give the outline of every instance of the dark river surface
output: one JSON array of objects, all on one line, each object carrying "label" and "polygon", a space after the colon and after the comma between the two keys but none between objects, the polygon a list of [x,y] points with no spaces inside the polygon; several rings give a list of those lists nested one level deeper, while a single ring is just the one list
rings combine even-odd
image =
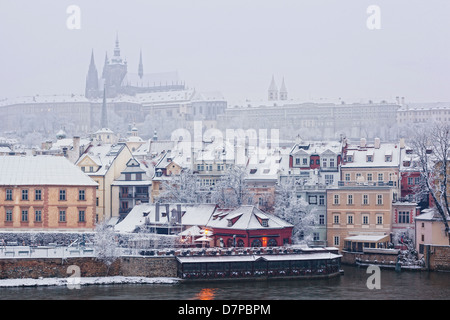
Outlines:
[{"label": "dark river surface", "polygon": [[27,300],[125,300],[253,300],[304,300],[308,299],[319,300],[323,299],[330,300],[356,300],[360,299],[369,300],[381,299],[386,300],[445,300],[450,299],[450,273],[418,271],[404,271],[398,272],[382,269],[380,273],[380,288],[368,289],[367,280],[371,276],[366,267],[341,266],[345,273],[338,277],[327,279],[305,280],[285,280],[217,282],[162,284],[142,284],[96,285],[83,286],[79,289],[70,289],[65,286],[37,287],[0,288],[0,300],[14,299]]}]

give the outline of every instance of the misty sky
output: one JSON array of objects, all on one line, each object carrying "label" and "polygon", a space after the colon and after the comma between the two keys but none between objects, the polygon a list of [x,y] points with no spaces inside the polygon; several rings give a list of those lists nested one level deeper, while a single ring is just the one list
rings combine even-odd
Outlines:
[{"label": "misty sky", "polygon": [[[122,56],[127,58],[129,72],[137,73],[140,49],[142,49],[145,73],[177,71],[187,85],[201,91],[221,91],[229,100],[254,99],[265,99],[272,75],[280,86],[283,75],[290,97],[302,100],[341,99],[347,102],[374,100],[394,100],[396,96],[405,96],[407,101],[450,101],[450,0],[372,0],[307,0],[130,0],[126,1],[106,0],[54,0],[24,1],[0,0],[0,35],[1,47],[0,98],[39,94],[83,93],[91,52],[93,48],[99,75],[102,71],[105,53],[112,57],[116,31],[119,35]],[[78,5],[81,10],[81,30],[69,30],[66,26],[67,15],[66,10],[69,5]],[[381,10],[381,30],[369,30],[366,25],[369,14],[365,11],[369,5],[378,5]]]}]

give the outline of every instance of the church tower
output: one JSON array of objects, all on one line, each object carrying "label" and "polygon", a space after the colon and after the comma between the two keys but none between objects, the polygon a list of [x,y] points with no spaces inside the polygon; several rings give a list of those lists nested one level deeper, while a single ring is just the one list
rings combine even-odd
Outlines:
[{"label": "church tower", "polygon": [[287,100],[288,93],[285,85],[284,77],[283,76],[282,84],[280,88],[280,93],[279,91],[280,99],[281,100]]},{"label": "church tower", "polygon": [[274,101],[278,100],[278,91],[274,78],[274,76],[272,76],[272,78],[270,86],[268,92],[268,100],[270,101]]},{"label": "church tower", "polygon": [[98,79],[98,73],[95,65],[93,49],[91,53],[91,58],[87,76],[86,79],[85,97],[89,99],[93,98],[97,98],[99,96]]},{"label": "church tower", "polygon": [[108,62],[106,56],[105,64],[103,72],[103,76],[105,81],[105,85],[107,89],[108,97],[113,97],[117,96],[120,92],[122,82],[125,77],[127,73],[127,62],[122,59],[120,51],[118,35],[117,34],[115,45],[113,57]]}]

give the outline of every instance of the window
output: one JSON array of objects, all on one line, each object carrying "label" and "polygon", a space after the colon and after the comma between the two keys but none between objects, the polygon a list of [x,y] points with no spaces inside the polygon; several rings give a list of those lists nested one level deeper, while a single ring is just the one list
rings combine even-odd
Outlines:
[{"label": "window", "polygon": [[79,210],[78,215],[78,222],[85,222],[85,211],[83,210]]},{"label": "window", "polygon": [[320,159],[316,159],[316,165],[320,165]]},{"label": "window", "polygon": [[35,191],[35,200],[37,201],[42,200],[42,190],[38,189],[36,190]]},{"label": "window", "polygon": [[329,166],[330,168],[334,168],[335,166],[335,159],[333,158],[328,159],[330,160]]},{"label": "window", "polygon": [[384,180],[383,173],[379,173],[378,176],[378,181],[383,181]]},{"label": "window", "polygon": [[136,173],[136,181],[142,181],[142,173]]},{"label": "window", "polygon": [[354,222],[354,216],[352,214],[348,214],[350,215],[347,215],[347,224],[348,224],[352,225]]},{"label": "window", "polygon": [[372,173],[368,173],[367,176],[367,181],[373,181],[373,174]]},{"label": "window", "polygon": [[363,199],[362,204],[364,205],[368,205],[369,203],[369,198],[367,194],[363,194]]},{"label": "window", "polygon": [[59,213],[59,222],[66,222],[66,211],[64,210],[60,210]]},{"label": "window", "polygon": [[347,195],[347,203],[348,205],[352,205],[353,203],[353,196],[354,195],[351,194]]},{"label": "window", "polygon": [[59,194],[59,200],[61,201],[65,201],[66,199],[66,190],[64,189],[60,189]]},{"label": "window", "polygon": [[6,212],[5,220],[8,222],[11,222],[12,220],[13,212],[12,214],[12,209],[7,209]]},{"label": "window", "polygon": [[333,204],[338,205],[339,203],[339,195],[337,194],[335,194],[333,200]]},{"label": "window", "polygon": [[12,198],[12,194],[13,190],[11,189],[6,189],[6,200],[13,200]]},{"label": "window", "polygon": [[415,184],[418,185],[420,184],[420,180],[421,178],[420,177],[416,177],[415,180]]},{"label": "window", "polygon": [[125,173],[125,180],[127,181],[131,181],[131,174],[129,173]]},{"label": "window", "polygon": [[383,203],[383,195],[379,194],[378,196],[377,194],[377,205],[382,205]]},{"label": "window", "polygon": [[42,211],[40,210],[35,210],[35,222],[42,222]]},{"label": "window", "polygon": [[300,158],[296,158],[296,165],[300,165]]},{"label": "window", "polygon": [[376,220],[377,225],[382,225],[383,223],[383,216],[381,215],[377,215]]},{"label": "window", "polygon": [[319,241],[320,240],[320,236],[319,233],[315,232],[313,234],[313,241]]},{"label": "window", "polygon": [[23,189],[22,192],[22,200],[28,200],[28,189]]},{"label": "window", "polygon": [[371,155],[367,155],[367,162],[373,162],[373,156]]},{"label": "window", "polygon": [[398,223],[410,223],[410,215],[408,211],[400,211],[398,214]]},{"label": "window", "polygon": [[23,222],[27,222],[28,220],[28,210],[22,210],[21,221]]},{"label": "window", "polygon": [[91,166],[90,165],[89,170],[90,172],[94,172],[94,168]]},{"label": "window", "polygon": [[309,196],[309,204],[317,204],[317,196]]},{"label": "window", "polygon": [[325,174],[325,183],[328,185],[330,185],[334,183],[334,176],[331,174]]},{"label": "window", "polygon": [[350,173],[346,173],[345,176],[345,181],[350,181]]},{"label": "window", "polygon": [[327,160],[328,159],[324,158],[322,160],[322,167],[325,168],[327,167]]},{"label": "window", "polygon": [[362,224],[364,225],[368,225],[369,223],[369,216],[367,215],[363,215],[362,218]]},{"label": "window", "polygon": [[79,190],[79,196],[78,198],[80,201],[84,201],[85,199],[85,190],[83,189],[81,190]]},{"label": "window", "polygon": [[407,184],[409,185],[413,185],[413,178],[412,177],[408,177],[407,180]]},{"label": "window", "polygon": [[325,197],[324,195],[320,195],[319,198],[319,205],[321,205],[321,206],[325,205]]},{"label": "window", "polygon": [[325,215],[321,214],[320,216],[319,214],[319,225],[324,225],[325,223]]},{"label": "window", "polygon": [[303,165],[307,165],[308,163],[308,158],[302,158],[302,163]]},{"label": "window", "polygon": [[334,236],[333,242],[335,246],[339,246],[340,241],[339,236]]},{"label": "window", "polygon": [[333,216],[333,224],[339,224],[340,223],[339,214],[338,216],[337,214]]}]

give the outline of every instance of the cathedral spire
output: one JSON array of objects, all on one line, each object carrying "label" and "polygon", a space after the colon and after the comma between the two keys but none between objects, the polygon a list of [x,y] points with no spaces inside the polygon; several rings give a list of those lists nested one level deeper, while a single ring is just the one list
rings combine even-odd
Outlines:
[{"label": "cathedral spire", "polygon": [[119,42],[118,33],[116,33],[116,38],[114,51],[114,55],[112,59],[112,62],[115,63],[122,63],[122,58],[120,56],[120,51]]},{"label": "cathedral spire", "polygon": [[140,58],[138,70],[138,74],[140,78],[141,79],[142,79],[144,72],[143,74],[143,69],[142,54],[142,49],[140,52]]},{"label": "cathedral spire", "polygon": [[285,85],[284,76],[282,80],[282,85],[281,85],[279,93],[280,97],[280,100],[287,100],[287,95],[288,93]]},{"label": "cathedral spire", "polygon": [[108,128],[107,112],[106,99],[106,84],[104,87],[103,96],[103,100],[101,112],[101,128]]},{"label": "cathedral spire", "polygon": [[271,84],[270,84],[268,92],[268,99],[269,101],[278,100],[278,91],[277,87],[275,83],[274,76],[272,76]]},{"label": "cathedral spire", "polygon": [[95,64],[94,53],[92,48],[90,63],[86,80],[85,96],[88,98],[95,98],[98,94],[98,73]]},{"label": "cathedral spire", "polygon": [[106,51],[105,55],[104,68],[103,66],[102,78],[106,78],[106,72],[107,66],[109,63],[108,59],[108,55]]}]

